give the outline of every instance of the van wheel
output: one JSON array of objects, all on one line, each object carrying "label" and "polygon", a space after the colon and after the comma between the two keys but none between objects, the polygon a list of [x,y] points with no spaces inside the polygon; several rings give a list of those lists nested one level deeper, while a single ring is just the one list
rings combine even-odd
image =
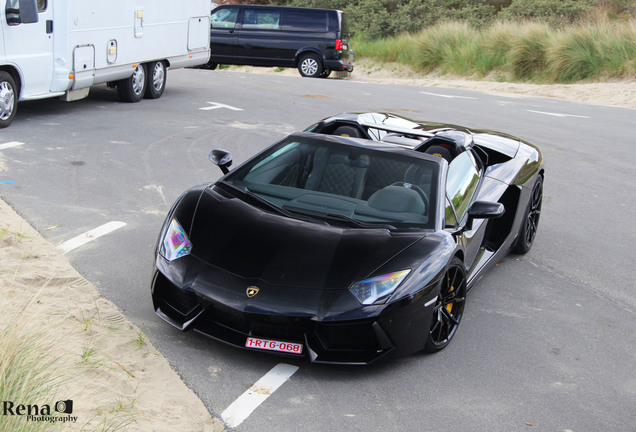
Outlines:
[{"label": "van wheel", "polygon": [[149,63],[148,69],[148,73],[146,77],[146,89],[144,97],[148,99],[156,99],[160,98],[164,91],[167,78],[167,72],[165,64],[160,61]]},{"label": "van wheel", "polygon": [[0,128],[6,128],[12,123],[17,111],[17,94],[15,81],[11,75],[4,71],[0,71]]},{"label": "van wheel", "polygon": [[316,54],[313,53],[302,56],[298,65],[298,69],[302,77],[320,77],[323,72],[322,59]]},{"label": "van wheel", "polygon": [[131,77],[117,82],[117,88],[118,94],[121,100],[127,102],[138,102],[143,98],[146,88],[146,70],[144,64],[138,64]]}]

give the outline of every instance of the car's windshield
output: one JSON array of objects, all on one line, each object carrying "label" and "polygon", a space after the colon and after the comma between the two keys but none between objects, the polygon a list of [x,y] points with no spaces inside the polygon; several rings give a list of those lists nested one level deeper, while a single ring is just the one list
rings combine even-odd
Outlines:
[{"label": "car's windshield", "polygon": [[244,165],[230,173],[224,180],[233,186],[256,195],[288,213],[303,214],[323,219],[332,224],[347,224],[359,227],[382,226],[390,228],[434,228],[439,165],[416,153],[407,154],[405,150],[387,151],[340,143],[336,139],[290,136],[262,153]]}]

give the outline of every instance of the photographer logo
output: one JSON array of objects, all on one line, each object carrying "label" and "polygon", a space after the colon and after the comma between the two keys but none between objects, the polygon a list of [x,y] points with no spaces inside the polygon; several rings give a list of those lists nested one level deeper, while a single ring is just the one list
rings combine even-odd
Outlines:
[{"label": "photographer logo", "polygon": [[5,416],[21,416],[25,417],[27,421],[57,423],[75,423],[78,417],[71,415],[73,411],[73,400],[60,400],[52,404],[24,404],[11,401],[2,401],[0,415]]}]

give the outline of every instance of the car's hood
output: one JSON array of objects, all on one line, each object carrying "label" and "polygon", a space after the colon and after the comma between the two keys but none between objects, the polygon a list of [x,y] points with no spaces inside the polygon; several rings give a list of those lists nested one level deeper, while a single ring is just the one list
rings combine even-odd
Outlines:
[{"label": "car's hood", "polygon": [[354,282],[368,277],[373,271],[424,236],[423,232],[411,233],[398,233],[383,229],[349,228],[345,226],[334,226],[291,218],[260,209],[238,198],[226,198],[208,187],[202,194],[192,224],[189,235],[193,244],[192,255],[208,264],[245,279],[265,282],[272,285],[310,289],[345,289]]}]

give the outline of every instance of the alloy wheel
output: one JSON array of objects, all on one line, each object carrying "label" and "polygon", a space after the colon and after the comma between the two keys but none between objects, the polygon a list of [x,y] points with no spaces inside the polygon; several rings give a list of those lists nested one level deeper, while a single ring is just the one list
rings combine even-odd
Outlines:
[{"label": "alloy wheel", "polygon": [[451,263],[441,283],[440,292],[436,303],[434,307],[427,343],[425,350],[430,352],[434,352],[440,350],[449,344],[456,332],[462,317],[465,303],[466,289],[466,277],[461,260],[455,258]]}]

